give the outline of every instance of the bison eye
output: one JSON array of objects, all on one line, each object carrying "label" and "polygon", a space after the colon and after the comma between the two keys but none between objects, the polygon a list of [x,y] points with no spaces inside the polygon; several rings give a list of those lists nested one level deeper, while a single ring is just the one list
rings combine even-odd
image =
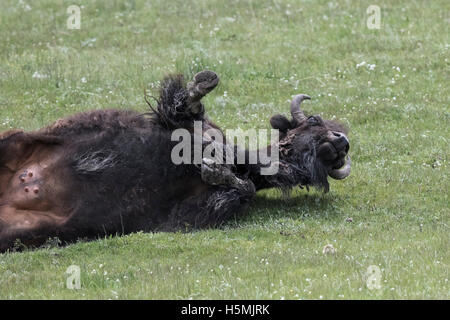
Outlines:
[{"label": "bison eye", "polygon": [[307,120],[308,124],[312,125],[316,125],[319,124],[319,120],[315,117],[314,116],[310,116]]}]

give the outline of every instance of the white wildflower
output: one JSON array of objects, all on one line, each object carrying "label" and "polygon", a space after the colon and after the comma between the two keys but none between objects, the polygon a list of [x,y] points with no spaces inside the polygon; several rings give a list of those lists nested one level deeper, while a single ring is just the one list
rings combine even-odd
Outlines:
[{"label": "white wildflower", "polygon": [[334,248],[332,244],[329,244],[325,245],[322,252],[324,253],[322,254],[334,254],[336,253],[336,249]]},{"label": "white wildflower", "polygon": [[48,78],[48,75],[39,73],[38,71],[35,71],[33,75],[32,74],[32,78],[39,79],[43,79]]},{"label": "white wildflower", "polygon": [[363,61],[362,62],[356,65],[356,67],[357,69],[366,65],[366,63],[367,62]]}]

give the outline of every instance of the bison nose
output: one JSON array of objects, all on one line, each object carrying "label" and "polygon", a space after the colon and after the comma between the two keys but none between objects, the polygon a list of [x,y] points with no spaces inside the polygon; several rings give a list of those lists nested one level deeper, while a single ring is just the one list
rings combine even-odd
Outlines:
[{"label": "bison nose", "polygon": [[332,143],[338,152],[339,151],[345,151],[345,153],[347,153],[349,149],[349,141],[345,134],[338,132],[333,131],[332,134],[333,134],[333,138]]}]

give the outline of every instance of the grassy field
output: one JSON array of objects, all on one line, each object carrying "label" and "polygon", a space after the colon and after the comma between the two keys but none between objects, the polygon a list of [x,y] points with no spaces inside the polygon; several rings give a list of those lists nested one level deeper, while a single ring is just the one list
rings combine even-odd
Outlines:
[{"label": "grassy field", "polygon": [[[37,129],[59,118],[84,110],[110,107],[148,111],[142,95],[144,87],[156,93],[158,82],[166,73],[180,72],[189,76],[203,69],[213,69],[221,78],[221,85],[205,99],[209,116],[223,128],[269,128],[268,118],[275,113],[289,114],[289,100],[295,93],[308,93],[313,99],[303,105],[308,112],[342,120],[351,128],[352,176],[341,182],[332,181],[329,194],[296,189],[286,201],[277,189],[260,192],[244,218],[229,223],[222,229],[183,233],[135,234],[73,245],[0,255],[0,299],[211,299],[450,299],[449,139],[450,1],[317,1],[271,0],[251,1],[161,0],[99,1],[1,0],[0,7],[0,131],[14,128]],[[81,269],[81,290],[66,289],[66,268],[75,264]],[[73,4],[81,6],[81,30],[67,29],[67,7]],[[369,29],[366,24],[368,5],[379,4],[381,11],[381,29]],[[378,266],[381,278],[377,289],[367,285],[368,272]],[[326,244],[333,244],[336,254],[325,254],[321,251]]]}]

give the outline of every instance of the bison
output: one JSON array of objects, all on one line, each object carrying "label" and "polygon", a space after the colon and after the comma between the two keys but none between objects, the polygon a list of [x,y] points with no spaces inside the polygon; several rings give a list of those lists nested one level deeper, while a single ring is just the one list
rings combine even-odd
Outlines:
[{"label": "bison", "polygon": [[[58,121],[33,133],[15,129],[0,134],[0,253],[15,248],[18,242],[29,247],[38,247],[51,238],[58,238],[63,244],[82,239],[93,239],[109,235],[121,235],[139,231],[169,231],[216,227],[243,210],[258,190],[277,187],[285,190],[298,186],[314,186],[329,191],[328,177],[341,180],[350,174],[349,142],[346,128],[339,123],[325,120],[317,115],[307,116],[301,109],[301,102],[310,98],[306,95],[296,95],[291,104],[291,120],[282,115],[275,115],[270,120],[271,126],[279,131],[279,140],[267,147],[268,154],[278,152],[277,171],[269,175],[261,174],[262,169],[271,165],[257,159],[256,163],[222,163],[203,157],[200,163],[173,163],[171,156],[177,142],[171,136],[175,129],[184,129],[194,136],[194,123],[200,123],[202,132],[212,129],[221,130],[206,117],[202,98],[217,86],[219,79],[214,72],[206,70],[195,75],[192,81],[186,84],[182,75],[167,76],[163,81],[154,107],[149,103],[151,110],[144,114],[129,110],[97,110],[80,113]],[[223,158],[229,150],[239,151],[248,161],[251,151],[240,148],[225,140],[222,145],[224,151]],[[202,148],[216,142],[204,136],[201,140]]]}]

